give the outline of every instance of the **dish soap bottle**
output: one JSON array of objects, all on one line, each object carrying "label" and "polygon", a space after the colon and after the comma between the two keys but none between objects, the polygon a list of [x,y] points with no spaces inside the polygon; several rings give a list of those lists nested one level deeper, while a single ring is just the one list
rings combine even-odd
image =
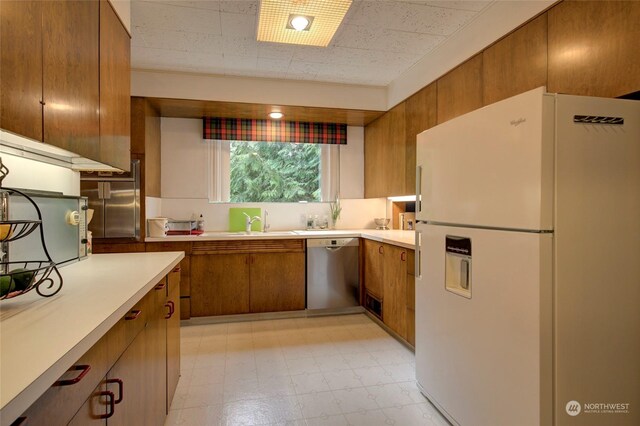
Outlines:
[{"label": "dish soap bottle", "polygon": [[201,214],[197,221],[197,230],[199,231],[203,231],[204,233],[204,219],[202,214]]}]

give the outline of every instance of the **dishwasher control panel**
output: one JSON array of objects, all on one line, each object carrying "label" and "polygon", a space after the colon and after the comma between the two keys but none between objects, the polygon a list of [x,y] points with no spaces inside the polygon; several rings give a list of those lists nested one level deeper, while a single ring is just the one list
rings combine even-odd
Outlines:
[{"label": "dishwasher control panel", "polygon": [[334,247],[355,246],[359,246],[359,238],[314,238],[312,239],[307,239],[307,247]]}]

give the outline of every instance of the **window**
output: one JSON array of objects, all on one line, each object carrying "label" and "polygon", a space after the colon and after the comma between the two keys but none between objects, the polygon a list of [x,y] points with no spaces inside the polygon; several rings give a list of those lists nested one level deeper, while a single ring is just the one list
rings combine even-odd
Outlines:
[{"label": "window", "polygon": [[333,201],[338,192],[339,172],[339,146],[331,145],[266,142],[224,141],[209,141],[210,162],[210,183],[209,198],[211,202],[312,202]]}]

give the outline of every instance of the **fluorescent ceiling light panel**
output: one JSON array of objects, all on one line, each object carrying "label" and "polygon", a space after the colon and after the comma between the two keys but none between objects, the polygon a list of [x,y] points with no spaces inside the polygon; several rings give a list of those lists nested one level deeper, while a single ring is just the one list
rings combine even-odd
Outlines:
[{"label": "fluorescent ceiling light panel", "polygon": [[[352,0],[261,0],[257,37],[258,41],[326,47],[330,42],[351,5]],[[312,24],[308,30],[303,31],[287,28],[291,15],[299,15],[312,18]]]}]

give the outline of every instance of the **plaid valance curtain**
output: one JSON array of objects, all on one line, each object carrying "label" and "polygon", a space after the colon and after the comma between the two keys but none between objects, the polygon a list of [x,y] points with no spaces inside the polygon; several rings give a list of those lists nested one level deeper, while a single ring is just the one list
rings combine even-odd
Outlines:
[{"label": "plaid valance curtain", "polygon": [[203,138],[214,140],[256,141],[269,142],[281,142],[327,144],[347,144],[346,133],[347,135],[346,124],[310,122],[306,122],[254,119],[216,118],[207,117],[203,118]]}]

